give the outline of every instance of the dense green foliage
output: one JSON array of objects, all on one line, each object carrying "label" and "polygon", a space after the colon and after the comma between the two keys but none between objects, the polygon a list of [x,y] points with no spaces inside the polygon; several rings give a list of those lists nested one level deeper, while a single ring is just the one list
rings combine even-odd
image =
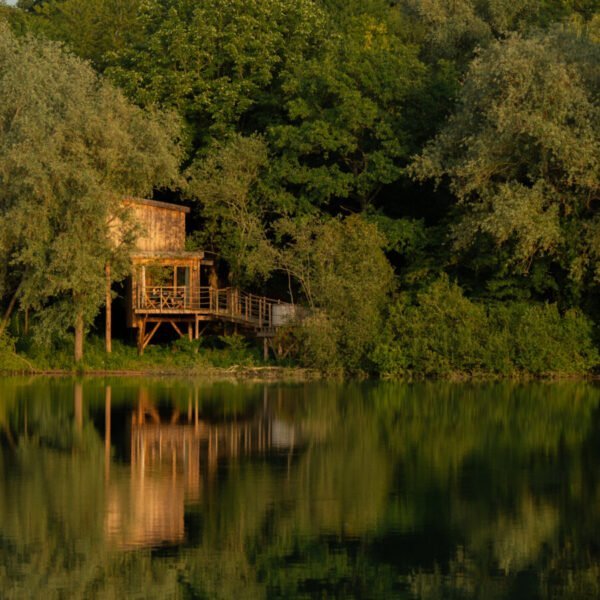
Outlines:
[{"label": "dense green foliage", "polygon": [[433,177],[439,182],[444,176],[449,178],[451,190],[458,200],[458,209],[452,235],[457,253],[485,238],[506,249],[506,259],[516,273],[526,274],[537,268],[549,271],[537,291],[554,294],[558,298],[568,293],[567,283],[576,284],[588,277],[596,278],[597,259],[596,250],[599,239],[595,202],[600,196],[600,117],[598,64],[600,60],[600,46],[575,31],[557,29],[543,35],[537,34],[526,39],[516,34],[495,44],[471,63],[456,112],[412,166],[418,178]]},{"label": "dense green foliage", "polygon": [[[162,122],[164,117],[143,112],[128,102],[121,93],[79,59],[66,53],[57,45],[30,37],[18,38],[0,21],[0,121],[2,132],[0,140],[0,294],[16,297],[21,307],[35,310],[38,335],[46,339],[75,325],[81,329],[91,323],[105,297],[104,265],[111,261],[116,279],[125,273],[134,230],[122,214],[120,197],[147,193],[154,185],[167,184],[176,179],[179,156],[174,135]],[[118,230],[115,225],[118,218],[121,224]]]},{"label": "dense green foliage", "polygon": [[[153,186],[160,197],[195,204],[190,244],[215,252],[233,284],[309,306],[313,310],[304,330],[283,335],[284,354],[319,368],[415,375],[486,372],[499,374],[584,372],[595,366],[594,333],[600,314],[598,289],[600,164],[600,14],[594,0],[395,0],[212,0],[199,3],[189,0],[21,0],[18,8],[0,7],[19,42],[10,42],[15,73],[42,48],[47,48],[47,89],[47,97],[79,98],[82,144],[100,126],[107,141],[116,105],[98,103],[87,113],[91,91],[78,96],[78,78],[62,83],[74,63],[98,89],[120,89],[138,108],[131,108],[117,91],[111,96],[128,123],[111,156],[115,162],[102,163],[103,187],[95,196],[87,192],[99,179],[82,170],[68,194],[52,191],[54,205],[67,216],[69,236],[74,237],[89,217],[98,224],[110,203],[104,193],[143,193]],[[13,257],[1,291],[6,306],[17,289],[21,309],[32,307],[40,324],[52,313],[63,312],[64,298],[87,277],[96,282],[105,252],[93,234],[81,246],[95,260],[81,261],[81,274],[58,252],[51,262],[54,242],[41,235],[19,268]],[[436,313],[426,300],[443,284],[429,286],[443,275],[452,278],[446,318],[460,320],[454,309],[487,334],[436,325]],[[51,104],[34,103],[29,123],[60,123],[67,131],[77,126]],[[175,145],[171,128],[158,132],[155,109],[174,111],[183,123],[181,145]],[[31,268],[33,251],[45,277],[29,279],[40,298],[18,288],[23,267]],[[17,167],[34,178],[41,145],[31,144]],[[73,57],[37,38],[58,40],[101,73],[99,79]],[[49,149],[62,148],[56,128],[37,140]],[[16,106],[7,86],[0,95],[8,120]],[[519,333],[526,323],[540,333],[537,341],[520,341]],[[84,311],[87,323],[98,310],[99,297],[92,293]],[[470,338],[458,359],[447,336]],[[17,195],[11,189],[1,197],[0,215]],[[411,300],[389,301],[394,287]],[[48,152],[47,164],[68,159]],[[74,193],[88,199],[80,204],[68,201]],[[0,81],[10,77],[0,61]],[[141,154],[121,153],[128,145]],[[18,93],[30,97],[25,85]],[[125,172],[137,181],[122,180]],[[86,153],[76,147],[74,158]]]},{"label": "dense green foliage", "polygon": [[588,319],[573,308],[561,315],[556,305],[518,302],[496,303],[486,305],[470,301],[457,285],[442,278],[417,294],[416,298],[401,297],[392,305],[384,334],[373,356],[380,372],[391,377],[456,377],[489,373],[504,375],[532,374],[536,375],[559,374],[573,374],[583,372],[597,364],[598,354],[592,343],[592,326]]},{"label": "dense green foliage", "polygon": [[[137,348],[114,339],[111,355],[105,352],[104,342],[101,338],[90,336],[84,358],[76,367],[79,372],[100,372],[105,371],[128,372],[144,372],[176,374],[207,374],[214,371],[234,367],[241,371],[246,367],[250,368],[262,365],[262,355],[258,348],[251,346],[242,336],[224,336],[208,337],[199,342],[182,339],[168,345],[150,345],[142,357],[137,355]],[[4,367],[14,372],[44,372],[56,370],[70,372],[74,367],[72,355],[72,340],[68,338],[61,342],[56,342],[51,349],[36,343],[32,339],[22,340],[16,349],[14,344],[6,344],[0,348],[0,359]],[[22,358],[22,354],[26,355],[27,359]],[[21,349],[21,353],[14,352]]]},{"label": "dense green foliage", "polygon": [[356,214],[343,220],[333,219],[323,221],[318,219],[290,220],[280,223],[279,234],[289,240],[280,253],[279,259],[283,268],[300,283],[303,295],[308,300],[311,312],[300,327],[293,328],[292,335],[298,338],[301,361],[308,366],[327,369],[346,368],[355,371],[365,367],[368,354],[379,334],[383,310],[392,287],[393,273],[383,251],[385,241],[375,225]]}]

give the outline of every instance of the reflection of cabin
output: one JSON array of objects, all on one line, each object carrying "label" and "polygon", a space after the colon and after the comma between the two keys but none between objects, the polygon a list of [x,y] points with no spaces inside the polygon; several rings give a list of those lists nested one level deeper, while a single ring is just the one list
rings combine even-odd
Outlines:
[{"label": "reflection of cabin", "polygon": [[[140,388],[137,407],[131,413],[130,464],[129,478],[113,477],[108,486],[105,531],[108,541],[121,549],[179,543],[185,539],[185,505],[210,498],[211,494],[204,491],[214,481],[220,461],[234,461],[241,457],[265,454],[273,451],[288,454],[288,464],[301,439],[293,424],[271,417],[266,405],[263,412],[248,418],[225,422],[210,422],[201,417],[197,395],[194,403],[189,397],[187,411],[173,407],[169,415],[161,414],[156,406],[149,400],[146,389]],[[107,405],[107,422],[110,422],[110,405]],[[110,426],[106,433],[110,437]]]},{"label": "reflection of cabin", "polygon": [[201,251],[185,251],[185,217],[190,208],[167,203],[140,199],[128,199],[123,202],[130,209],[142,232],[132,257],[133,272],[128,300],[128,325],[138,329],[138,350],[142,352],[162,324],[170,325],[180,336],[198,340],[203,323],[219,321],[234,324],[235,328],[265,339],[265,348],[267,340],[273,336],[277,327],[288,322],[293,314],[293,305],[246,293],[231,287],[219,288],[213,262]]}]

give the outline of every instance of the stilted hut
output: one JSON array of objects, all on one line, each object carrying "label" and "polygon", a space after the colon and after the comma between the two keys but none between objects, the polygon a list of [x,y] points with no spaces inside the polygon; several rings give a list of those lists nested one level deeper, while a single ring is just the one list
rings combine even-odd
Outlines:
[{"label": "stilted hut", "polygon": [[[247,293],[231,287],[219,288],[215,273],[214,261],[206,256],[203,251],[186,251],[185,246],[186,237],[185,220],[190,208],[168,203],[142,199],[126,199],[124,202],[143,231],[132,254],[133,272],[128,284],[127,301],[127,321],[129,327],[137,328],[138,349],[141,354],[162,325],[171,326],[178,335],[196,339],[200,337],[203,324],[212,321],[230,322],[247,333],[264,339],[265,355],[268,347],[268,340],[274,336],[277,327],[285,324],[293,318],[294,305]],[[107,349],[109,348],[110,324],[107,318]],[[110,298],[107,302],[107,317],[110,313]]]}]

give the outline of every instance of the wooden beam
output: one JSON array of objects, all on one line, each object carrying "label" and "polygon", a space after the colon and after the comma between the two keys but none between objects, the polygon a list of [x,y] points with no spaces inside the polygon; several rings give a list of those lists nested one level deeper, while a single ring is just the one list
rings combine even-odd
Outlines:
[{"label": "wooden beam", "polygon": [[143,346],[142,350],[145,349],[160,326],[161,325],[161,321],[156,321],[155,325],[151,331],[145,337],[143,341]]},{"label": "wooden beam", "polygon": [[175,330],[179,335],[180,337],[184,337],[183,333],[182,332],[177,326],[174,320],[169,320],[169,322]]}]

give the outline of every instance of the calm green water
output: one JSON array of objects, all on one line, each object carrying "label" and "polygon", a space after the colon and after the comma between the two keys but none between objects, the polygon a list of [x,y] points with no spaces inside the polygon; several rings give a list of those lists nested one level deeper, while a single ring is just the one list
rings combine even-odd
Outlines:
[{"label": "calm green water", "polygon": [[88,380],[0,378],[0,598],[404,598],[409,599],[600,598],[600,388],[590,384],[467,385],[325,384],[287,385],[210,384],[196,381],[132,379]]}]

